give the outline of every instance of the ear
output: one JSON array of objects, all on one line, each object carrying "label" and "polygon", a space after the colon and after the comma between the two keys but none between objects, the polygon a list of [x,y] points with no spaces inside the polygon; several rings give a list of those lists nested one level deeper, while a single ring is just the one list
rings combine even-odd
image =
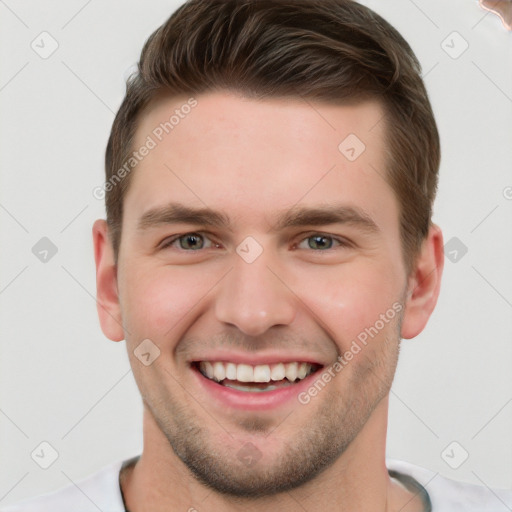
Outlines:
[{"label": "ear", "polygon": [[437,225],[431,224],[428,234],[423,243],[415,263],[415,266],[409,277],[407,295],[405,301],[405,312],[402,320],[401,337],[408,339],[413,338],[422,332],[437,302],[439,294],[444,261],[443,237],[441,230]]},{"label": "ear", "polygon": [[93,237],[95,262],[96,266],[97,308],[101,327],[104,334],[112,341],[120,341],[124,339],[124,331],[122,325],[121,311],[118,293],[117,280],[117,267],[114,260],[114,254],[112,244],[109,236],[107,224],[105,220],[100,219],[95,221],[92,231]]}]

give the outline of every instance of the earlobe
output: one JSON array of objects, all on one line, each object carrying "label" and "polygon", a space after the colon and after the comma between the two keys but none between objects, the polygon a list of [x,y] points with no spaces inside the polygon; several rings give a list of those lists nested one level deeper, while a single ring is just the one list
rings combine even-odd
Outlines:
[{"label": "earlobe", "polygon": [[436,225],[432,224],[415,263],[415,267],[409,278],[407,294],[405,300],[405,312],[402,320],[401,337],[408,339],[413,338],[422,332],[436,305],[440,290],[441,280],[444,264],[443,236],[440,228]]},{"label": "earlobe", "polygon": [[97,305],[97,309],[101,327],[104,334],[112,341],[120,341],[124,339],[124,331],[122,325],[121,311],[118,294],[117,279],[117,268],[115,264],[113,249],[108,233],[108,227],[105,220],[99,219],[94,224],[92,229],[96,269]]}]

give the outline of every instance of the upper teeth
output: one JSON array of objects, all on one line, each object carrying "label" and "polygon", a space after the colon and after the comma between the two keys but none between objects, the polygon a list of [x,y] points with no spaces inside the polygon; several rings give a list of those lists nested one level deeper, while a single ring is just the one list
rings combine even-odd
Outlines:
[{"label": "upper teeth", "polygon": [[303,379],[314,370],[313,365],[305,362],[280,363],[270,365],[266,364],[253,366],[246,364],[236,364],[227,362],[217,362],[203,361],[199,363],[199,370],[208,378],[216,380],[219,382],[225,379],[233,380],[237,380],[241,382],[262,382],[279,381],[285,378],[292,382],[297,379]]}]

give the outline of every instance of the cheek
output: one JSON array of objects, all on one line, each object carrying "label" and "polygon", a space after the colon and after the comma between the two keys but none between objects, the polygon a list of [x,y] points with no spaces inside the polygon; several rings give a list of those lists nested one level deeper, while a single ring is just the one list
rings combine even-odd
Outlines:
[{"label": "cheek", "polygon": [[180,325],[189,315],[193,315],[201,306],[201,302],[206,296],[213,283],[209,283],[210,279],[206,279],[204,274],[188,269],[171,269],[170,267],[156,268],[134,271],[127,280],[121,297],[122,311],[126,329],[138,337],[163,340],[169,338],[174,338],[173,331],[177,332]]},{"label": "cheek", "polygon": [[[370,265],[366,262],[333,269],[326,268],[309,273],[304,272],[298,282],[300,289],[300,298],[315,315],[321,326],[328,329],[328,334],[336,339],[343,349],[367,329],[379,322],[378,328],[381,324],[381,314],[388,319],[396,317],[397,302],[400,296],[400,283],[397,279],[392,277],[389,266],[383,265]],[[381,331],[387,331],[390,323],[386,322],[386,327]]]}]

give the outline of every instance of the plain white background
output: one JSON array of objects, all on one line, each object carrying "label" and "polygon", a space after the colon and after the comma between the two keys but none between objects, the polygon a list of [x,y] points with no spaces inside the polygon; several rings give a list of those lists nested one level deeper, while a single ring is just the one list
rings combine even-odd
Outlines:
[{"label": "plain white background", "polygon": [[[0,293],[1,354],[0,363],[0,505],[73,483],[109,463],[138,454],[142,450],[141,402],[129,365],[124,342],[114,343],[104,338],[97,321],[91,227],[94,220],[104,216],[104,205],[92,196],[93,189],[102,184],[104,151],[113,118],[124,94],[124,81],[138,57],[144,41],[180,4],[176,1],[129,2],[7,0],[0,2],[2,70],[0,81],[2,169],[0,195],[1,250]],[[447,259],[439,304],[426,330],[414,340],[404,340],[391,399],[387,456],[412,462],[451,478],[493,487],[512,488],[512,199],[512,36],[497,17],[481,9],[476,0],[363,1],[390,21],[410,43],[420,59],[442,139],[442,163],[434,219],[444,229],[445,241],[465,245],[467,253],[454,262]],[[48,469],[41,469],[30,455],[44,440],[54,447],[59,457]],[[56,51],[44,60],[30,46],[45,30],[59,43]],[[48,237],[59,251],[44,264],[31,251],[42,237]],[[455,470],[441,454],[452,441],[451,462],[461,460],[467,451],[469,458]],[[467,51],[453,59],[468,43]],[[50,39],[44,45],[49,52]]]}]

